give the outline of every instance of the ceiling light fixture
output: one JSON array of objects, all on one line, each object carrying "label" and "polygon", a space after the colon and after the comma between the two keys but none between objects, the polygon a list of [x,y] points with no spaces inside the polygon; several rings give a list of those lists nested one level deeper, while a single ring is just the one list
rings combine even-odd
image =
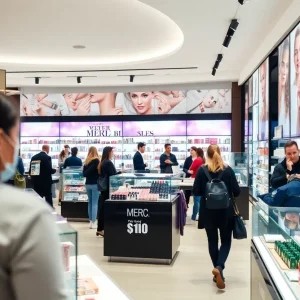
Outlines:
[{"label": "ceiling light fixture", "polygon": [[81,84],[81,80],[82,78],[83,77],[79,76],[77,78],[77,83],[80,84]]},{"label": "ceiling light fixture", "polygon": [[212,74],[214,77],[216,73],[216,69],[214,67],[212,70]]},{"label": "ceiling light fixture", "polygon": [[221,62],[223,58],[223,54],[218,54],[217,59],[217,61]]},{"label": "ceiling light fixture", "polygon": [[244,4],[250,3],[250,0],[238,0],[239,4],[243,5]]},{"label": "ceiling light fixture", "polygon": [[220,63],[217,59],[214,65],[213,69],[218,69]]},{"label": "ceiling light fixture", "polygon": [[235,30],[230,27],[229,28],[226,35],[229,36],[231,36],[232,38],[233,34],[234,36]]},{"label": "ceiling light fixture", "polygon": [[86,46],[82,45],[73,45],[72,47],[77,50],[81,50],[86,48]]},{"label": "ceiling light fixture", "polygon": [[226,36],[224,40],[223,45],[224,47],[228,48],[229,44],[230,44],[231,38],[230,36]]},{"label": "ceiling light fixture", "polygon": [[35,77],[35,84],[37,84],[38,86],[40,79],[40,77]]},{"label": "ceiling light fixture", "polygon": [[237,28],[239,24],[239,23],[237,19],[232,19],[230,24],[229,28],[234,30],[235,32]]},{"label": "ceiling light fixture", "polygon": [[130,82],[132,83],[134,81],[135,75],[130,75]]}]

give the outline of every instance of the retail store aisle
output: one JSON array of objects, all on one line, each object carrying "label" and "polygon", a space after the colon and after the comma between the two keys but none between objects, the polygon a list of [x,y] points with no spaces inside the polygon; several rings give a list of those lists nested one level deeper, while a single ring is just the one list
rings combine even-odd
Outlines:
[{"label": "retail store aisle", "polygon": [[[219,291],[213,282],[211,273],[212,267],[207,247],[207,238],[204,230],[197,230],[195,222],[189,221],[189,225],[185,227],[185,235],[181,239],[180,252],[173,266],[148,265],[121,263],[109,263],[106,257],[103,256],[103,238],[97,238],[95,235],[95,230],[88,229],[88,223],[70,223],[79,233],[79,254],[88,254],[101,268],[131,299],[138,300],[148,300],[152,299],[161,300],[184,300],[237,299],[241,299],[246,300],[250,299],[250,239],[241,241],[234,240],[231,253],[225,269],[226,287],[225,291]],[[249,225],[248,226],[248,236],[251,236]]]}]

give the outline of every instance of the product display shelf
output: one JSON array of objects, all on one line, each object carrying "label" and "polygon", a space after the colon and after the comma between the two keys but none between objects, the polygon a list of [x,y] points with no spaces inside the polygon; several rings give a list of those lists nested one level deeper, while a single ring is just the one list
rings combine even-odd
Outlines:
[{"label": "product display shelf", "polygon": [[71,167],[63,169],[62,178],[62,187],[63,195],[62,193],[61,212],[63,217],[71,219],[88,219],[88,213],[87,209],[88,205],[88,197],[86,192],[85,183],[85,179],[82,174],[82,168],[76,167]]},{"label": "product display shelf", "polygon": [[300,208],[269,207],[267,214],[259,203],[253,206],[252,219],[252,227],[251,266],[251,299],[255,300],[266,299],[282,299],[291,300],[300,298],[299,272],[297,265],[300,261],[300,253],[299,232],[300,234],[299,222]]},{"label": "product display shelf", "polygon": [[59,154],[61,151],[61,149],[58,137],[21,137],[20,140],[20,151],[24,166],[25,172],[29,172],[30,162],[32,157],[42,151],[42,146],[45,144],[49,145],[50,151],[49,155],[52,159],[52,167],[54,168],[58,167],[58,160]]},{"label": "product display shelf", "polygon": [[110,198],[105,203],[105,226],[104,255],[109,257],[110,261],[120,260],[127,261],[161,263],[170,264],[174,258],[180,244],[180,233],[177,225],[178,211],[178,203],[179,199],[177,195],[180,179],[176,175],[170,174],[129,174],[124,174],[118,175],[110,177]]},{"label": "product display shelf", "polygon": [[73,300],[77,299],[77,278],[78,266],[77,262],[78,248],[78,239],[77,232],[69,225],[65,219],[56,213],[52,213],[58,230],[61,245],[63,260],[63,265],[64,269],[67,288],[68,299]]}]

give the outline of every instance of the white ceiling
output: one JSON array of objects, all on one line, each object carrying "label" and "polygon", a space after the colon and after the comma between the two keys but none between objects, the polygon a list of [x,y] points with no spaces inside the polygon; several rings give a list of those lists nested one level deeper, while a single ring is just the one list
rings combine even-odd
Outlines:
[{"label": "white ceiling", "polygon": [[[27,86],[34,85],[34,79],[24,77],[51,77],[40,80],[40,85],[51,86],[77,86],[76,79],[67,76],[99,76],[82,78],[82,86],[108,86],[129,85],[129,78],[117,75],[142,74],[155,74],[135,78],[134,85],[183,83],[215,81],[237,81],[241,71],[252,55],[292,2],[292,0],[254,0],[240,7],[237,0],[144,0],[139,2],[134,0],[59,0],[51,1],[11,0],[4,3],[5,8],[0,11],[0,31],[1,39],[0,66],[8,71],[49,71],[58,70],[79,71],[75,73],[45,73],[7,74],[7,86]],[[240,24],[228,49],[222,50],[222,44],[231,19],[237,14]],[[224,57],[215,77],[210,74],[217,54],[223,51]],[[164,70],[118,71],[122,69],[183,68],[194,67],[198,69],[182,70]],[[83,44],[88,47],[83,50],[74,50],[71,46],[76,44]],[[83,70],[101,70],[119,70],[112,72],[79,72]],[[178,52],[183,40],[180,30],[184,33],[184,44]],[[16,62],[3,64],[3,60]],[[166,56],[168,52],[175,53],[170,56]],[[154,10],[142,4],[150,5]],[[31,62],[39,63],[35,67]],[[92,61],[99,63],[90,65]],[[25,60],[26,64],[19,64]],[[134,60],[133,64],[127,61]],[[46,65],[54,61],[54,64]]]}]

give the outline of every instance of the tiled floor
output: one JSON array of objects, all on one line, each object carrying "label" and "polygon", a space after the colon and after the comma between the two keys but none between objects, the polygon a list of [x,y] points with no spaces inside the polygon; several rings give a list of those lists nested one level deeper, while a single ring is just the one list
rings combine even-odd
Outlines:
[{"label": "tiled floor", "polygon": [[[225,272],[226,282],[226,288],[223,292],[218,290],[213,282],[211,273],[212,267],[207,247],[207,238],[204,230],[198,230],[194,222],[189,221],[190,224],[185,227],[185,235],[181,239],[181,244],[178,257],[172,266],[151,265],[122,263],[110,263],[103,255],[103,238],[97,238],[95,235],[95,230],[88,229],[88,223],[70,223],[79,232],[79,254],[87,254],[94,260],[107,275],[111,277],[115,282],[131,299],[138,300],[178,300],[193,300],[228,299],[233,300],[237,299],[250,300],[250,239],[239,241],[233,240],[232,250],[228,259]],[[248,236],[252,235],[248,224]]]}]

